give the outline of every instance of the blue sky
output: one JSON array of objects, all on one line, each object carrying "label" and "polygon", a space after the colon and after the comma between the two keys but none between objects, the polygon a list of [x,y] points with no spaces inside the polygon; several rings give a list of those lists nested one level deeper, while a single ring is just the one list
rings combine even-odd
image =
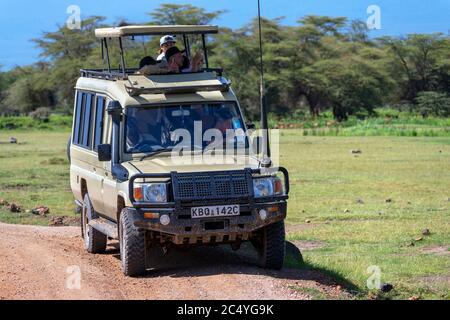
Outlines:
[{"label": "blue sky", "polygon": [[[156,0],[43,0],[36,1],[24,0],[2,0],[0,4],[0,63],[5,71],[16,65],[23,65],[32,63],[38,60],[39,52],[29,40],[41,35],[43,31],[52,31],[67,20],[68,16],[66,12],[69,5],[78,5],[81,9],[82,17],[93,15],[99,15],[107,17],[109,22],[113,22],[125,17],[126,21],[138,22],[148,21],[147,13],[158,7],[160,3],[188,3],[211,10],[226,9],[227,13],[215,22],[217,25],[237,28],[247,23],[257,13],[256,0],[168,0],[164,1]],[[284,23],[290,25],[294,24],[301,16],[313,14],[317,15],[344,16],[350,19],[359,19],[364,21],[368,20],[367,8],[371,5],[378,5],[381,10],[381,30],[375,30],[371,32],[371,36],[392,35],[402,35],[410,33],[427,33],[440,32],[450,34],[450,0],[347,0],[262,0],[262,7],[263,15],[270,18],[285,16]]]}]

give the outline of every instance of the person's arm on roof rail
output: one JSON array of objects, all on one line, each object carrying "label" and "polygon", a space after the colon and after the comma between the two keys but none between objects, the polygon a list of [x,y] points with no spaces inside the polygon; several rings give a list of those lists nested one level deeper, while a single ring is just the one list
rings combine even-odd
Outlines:
[{"label": "person's arm on roof rail", "polygon": [[140,62],[139,69],[137,72],[137,74],[149,75],[154,74],[165,74],[169,72],[169,69],[168,69],[166,64],[161,62],[156,61],[156,60],[151,57],[148,56],[143,58]]},{"label": "person's arm on roof rail", "polygon": [[204,59],[202,54],[198,52],[194,56],[189,62],[188,66],[186,62],[186,57],[183,53],[183,51],[181,51],[176,47],[172,47],[166,51],[165,57],[168,63],[168,67],[170,72],[178,73],[199,72],[204,62]]}]

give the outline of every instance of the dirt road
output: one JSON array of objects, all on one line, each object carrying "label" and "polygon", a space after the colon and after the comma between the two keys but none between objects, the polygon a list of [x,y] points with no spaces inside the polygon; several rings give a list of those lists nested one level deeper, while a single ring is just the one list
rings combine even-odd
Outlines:
[{"label": "dirt road", "polygon": [[[83,250],[79,227],[63,227],[59,228],[26,226],[0,224],[0,299],[231,299],[307,299],[314,298],[309,292],[324,293],[327,297],[336,298],[344,294],[340,288],[318,271],[307,271],[288,269],[278,272],[266,271],[255,267],[251,249],[246,248],[236,253],[226,247],[206,248],[196,248],[188,252],[171,251],[165,257],[155,258],[157,269],[149,271],[145,277],[137,278],[126,278],[121,271],[117,245],[109,246],[107,254],[97,255],[90,255]],[[293,287],[308,289],[294,291]]]}]

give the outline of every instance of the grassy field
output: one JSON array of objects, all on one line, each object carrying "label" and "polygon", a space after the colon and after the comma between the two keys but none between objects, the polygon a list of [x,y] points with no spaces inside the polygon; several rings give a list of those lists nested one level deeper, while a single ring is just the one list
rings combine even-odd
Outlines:
[{"label": "grassy field", "polygon": [[[450,278],[450,138],[408,138],[390,137],[334,138],[300,137],[296,131],[286,131],[282,138],[282,163],[291,171],[292,189],[288,222],[290,226],[288,238],[293,242],[307,243],[312,241],[314,250],[304,251],[305,260],[312,267],[327,270],[351,282],[364,294],[366,281],[370,275],[366,269],[371,266],[378,266],[381,270],[382,282],[392,283],[396,290],[390,294],[398,298],[409,298],[415,296],[425,298],[449,298]],[[430,228],[431,236],[422,236],[422,229]],[[362,154],[355,155],[350,151],[360,149]]]},{"label": "grassy field", "polygon": [[[73,198],[70,188],[69,177],[69,165],[66,154],[67,141],[70,134],[68,130],[49,132],[34,131],[28,132],[0,131],[0,198],[12,203],[18,204],[23,210],[20,214],[8,212],[5,207],[0,207],[0,221],[13,223],[47,225],[53,215],[75,217]],[[25,212],[41,205],[49,207],[51,212],[46,219]],[[18,144],[8,144],[9,139],[12,136],[18,139]]]},{"label": "grassy field", "polygon": [[[450,299],[450,137],[323,137],[303,136],[302,130],[284,130],[282,134],[281,141],[282,164],[290,170],[292,190],[289,206],[288,229],[288,240],[302,248],[305,264],[301,265],[289,258],[289,266],[319,269],[331,275],[353,290],[358,298],[366,298],[371,294],[365,285],[371,274],[366,271],[371,265],[381,269],[381,281],[391,283],[395,289],[382,297],[405,299],[413,297],[425,299]],[[20,205],[26,211],[42,204],[50,207],[50,217],[44,218],[25,212],[19,214],[11,213],[0,207],[0,222],[47,225],[51,215],[75,217],[73,200],[69,186],[69,175],[65,149],[69,132],[62,129],[50,132],[0,131],[0,198]],[[19,145],[11,145],[7,143],[11,135],[19,139]],[[422,230],[428,228],[432,235],[422,236]],[[353,154],[351,150],[360,150],[361,154]],[[327,298],[318,293],[317,298]]]}]

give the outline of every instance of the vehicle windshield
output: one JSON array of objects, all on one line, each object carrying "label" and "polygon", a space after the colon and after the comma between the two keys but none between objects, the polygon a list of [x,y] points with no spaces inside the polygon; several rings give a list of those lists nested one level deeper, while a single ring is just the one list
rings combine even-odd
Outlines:
[{"label": "vehicle windshield", "polygon": [[231,144],[235,147],[239,145],[247,149],[248,143],[244,131],[244,124],[236,103],[232,102],[225,103],[203,104],[194,104],[171,106],[131,107],[127,109],[125,130],[126,140],[126,153],[148,153],[173,150],[183,144],[183,149],[198,150],[203,150],[212,144],[223,146]]}]

